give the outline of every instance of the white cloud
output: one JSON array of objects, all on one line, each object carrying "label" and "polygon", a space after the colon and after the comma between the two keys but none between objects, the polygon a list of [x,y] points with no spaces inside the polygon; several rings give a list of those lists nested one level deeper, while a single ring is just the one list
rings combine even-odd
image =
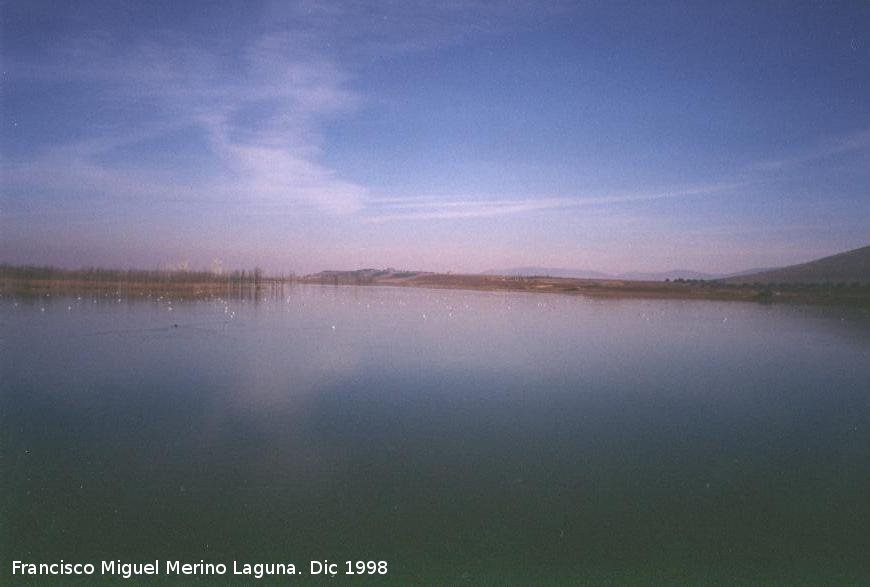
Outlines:
[{"label": "white cloud", "polygon": [[870,129],[865,129],[825,140],[792,156],[761,161],[752,165],[753,169],[760,171],[776,171],[790,168],[846,154],[870,149]]},{"label": "white cloud", "polygon": [[[536,3],[447,2],[436,4],[350,2],[330,3],[304,1],[267,3],[264,10],[223,38],[212,33],[188,34],[167,23],[163,28],[137,32],[134,38],[121,38],[122,30],[98,30],[87,16],[73,11],[46,12],[42,17],[62,19],[58,34],[45,38],[37,61],[6,63],[14,79],[86,84],[92,89],[94,111],[124,112],[123,123],[82,124],[87,135],[27,159],[4,162],[4,198],[41,189],[75,192],[105,199],[218,199],[243,205],[262,202],[309,205],[331,214],[348,214],[364,209],[368,195],[366,187],[344,178],[322,162],[322,125],[328,119],[354,112],[363,99],[353,89],[347,62],[446,45],[513,27],[561,9],[556,3],[544,9]],[[190,128],[205,130],[219,173],[182,180],[152,163],[136,161],[109,164],[107,159],[115,150]]]},{"label": "white cloud", "polygon": [[370,200],[366,221],[372,223],[380,223],[396,221],[488,218],[537,211],[584,207],[600,205],[642,202],[665,199],[705,195],[723,192],[747,185],[743,183],[718,183],[645,193],[628,193],[564,197],[548,197],[513,199],[494,199],[483,196],[472,198],[464,197],[422,198],[383,198]]},{"label": "white cloud", "polygon": [[[328,58],[300,44],[287,33],[271,32],[243,42],[239,59],[218,55],[213,44],[158,34],[131,44],[120,44],[102,34],[70,41],[68,49],[34,67],[16,69],[20,77],[92,84],[98,120],[100,110],[130,113],[122,122],[106,126],[82,124],[86,137],[51,147],[32,157],[3,163],[5,197],[40,189],[91,195],[119,200],[126,198],[183,199],[219,198],[241,204],[264,201],[309,205],[330,213],[346,214],[359,209],[367,190],[343,178],[320,161],[321,145],[320,126],[326,119],[353,111],[360,99],[348,86],[346,74]],[[154,164],[133,160],[106,162],[118,149],[196,127],[206,132],[218,173],[210,177],[179,178]]]}]

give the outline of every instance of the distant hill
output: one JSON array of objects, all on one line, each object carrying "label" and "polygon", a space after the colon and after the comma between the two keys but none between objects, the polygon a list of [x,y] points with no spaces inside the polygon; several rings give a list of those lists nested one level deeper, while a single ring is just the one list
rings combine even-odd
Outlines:
[{"label": "distant hill", "polygon": [[383,269],[368,268],[356,270],[327,270],[302,277],[300,281],[315,283],[321,283],[355,285],[378,283],[392,283],[405,280],[423,275],[429,275],[425,272],[399,270],[391,268]]},{"label": "distant hill", "polygon": [[555,277],[587,279],[613,279],[643,281],[664,281],[668,279],[700,279],[707,280],[720,278],[724,276],[689,270],[676,269],[662,272],[632,272],[613,274],[592,270],[543,267],[529,266],[531,267],[518,267],[484,271],[484,275]]},{"label": "distant hill", "polygon": [[870,245],[860,248],[804,263],[761,272],[729,277],[721,280],[728,283],[870,283]]},{"label": "distant hill", "polygon": [[540,277],[556,277],[590,279],[612,279],[613,276],[599,271],[578,269],[554,268],[530,266],[528,267],[518,267],[503,269],[496,269],[483,272],[483,275],[518,276],[531,277],[535,276]]},{"label": "distant hill", "polygon": [[670,271],[660,272],[631,272],[619,274],[617,277],[621,279],[641,281],[663,281],[667,279],[691,279],[708,280],[720,278],[722,276],[690,270],[675,269]]},{"label": "distant hill", "polygon": [[728,278],[737,277],[753,274],[771,271],[779,269],[779,267],[767,267],[763,268],[754,268],[732,273],[726,274],[718,277],[723,280]]},{"label": "distant hill", "polygon": [[[612,274],[594,270],[528,266],[489,270],[482,273],[483,276],[526,277],[540,277],[661,282],[668,280],[697,280],[736,284],[769,283],[798,283],[835,284],[870,283],[870,246],[861,248],[798,265],[772,269],[754,269],[728,274],[713,274],[681,269],[659,272],[631,272]],[[377,282],[382,283],[392,283],[434,274],[426,272],[368,268],[352,271],[325,271],[305,278],[314,282],[356,284]]]}]

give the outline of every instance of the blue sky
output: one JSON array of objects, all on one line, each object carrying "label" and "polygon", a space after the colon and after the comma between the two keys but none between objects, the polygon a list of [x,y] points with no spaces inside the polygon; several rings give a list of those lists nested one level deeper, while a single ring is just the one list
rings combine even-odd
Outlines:
[{"label": "blue sky", "polygon": [[620,271],[684,268],[722,272],[797,262],[870,243],[870,3],[703,3],[279,2],[26,2],[2,2],[2,93],[0,149],[0,261],[66,265],[233,267],[259,265],[275,272],[386,266],[414,269],[469,271],[528,265]]}]

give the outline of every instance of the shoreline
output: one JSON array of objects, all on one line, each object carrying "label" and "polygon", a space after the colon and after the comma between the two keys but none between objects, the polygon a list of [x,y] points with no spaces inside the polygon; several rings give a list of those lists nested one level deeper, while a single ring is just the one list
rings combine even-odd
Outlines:
[{"label": "shoreline", "polygon": [[613,299],[673,299],[826,305],[870,306],[870,283],[859,286],[833,286],[809,284],[745,284],[736,285],[714,281],[684,280],[667,282],[595,279],[448,274],[408,272],[373,276],[362,275],[358,272],[331,272],[297,279],[298,283],[332,285],[382,286],[526,293],[551,293]]},{"label": "shoreline", "polygon": [[291,279],[266,279],[259,283],[193,282],[150,282],[109,280],[0,278],[0,295],[35,296],[83,292],[111,292],[117,296],[147,297],[153,294],[170,294],[189,298],[212,297],[224,293],[243,292],[248,295],[296,284],[358,286],[378,286],[501,292],[577,295],[602,299],[672,299],[827,305],[870,306],[870,285],[842,286],[787,284],[730,284],[713,281],[676,281],[672,282],[566,278],[446,274],[409,272],[362,275],[358,272],[332,272]]},{"label": "shoreline", "polygon": [[0,283],[0,295],[31,297],[85,293],[109,294],[126,297],[148,297],[152,295],[174,295],[180,298],[208,298],[224,293],[243,293],[247,297],[259,291],[270,290],[290,282],[271,279],[257,283],[251,282],[231,283],[212,281],[180,281],[154,282],[107,280],[86,280],[75,278],[67,279],[61,278],[43,279],[1,278]]}]

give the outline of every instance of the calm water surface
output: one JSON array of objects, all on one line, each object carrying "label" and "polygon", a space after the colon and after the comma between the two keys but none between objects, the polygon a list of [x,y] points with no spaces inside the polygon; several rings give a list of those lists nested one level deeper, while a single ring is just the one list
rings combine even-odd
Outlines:
[{"label": "calm water surface", "polygon": [[0,299],[0,515],[1,584],[9,578],[10,560],[46,561],[153,560],[291,562],[306,568],[309,560],[387,560],[395,584],[829,584],[866,584],[870,579],[870,316],[867,310],[686,301],[592,300],[568,296],[298,285],[261,300],[119,300],[114,297]]}]

